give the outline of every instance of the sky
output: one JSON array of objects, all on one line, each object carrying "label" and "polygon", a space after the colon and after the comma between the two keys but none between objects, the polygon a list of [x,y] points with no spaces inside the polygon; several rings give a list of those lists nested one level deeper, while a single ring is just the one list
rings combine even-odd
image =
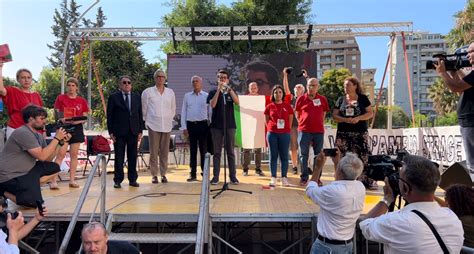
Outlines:
[{"label": "sky", "polygon": [[[414,31],[447,34],[454,25],[455,21],[453,15],[465,7],[467,0],[313,0],[310,23],[317,24],[392,22],[413,22]],[[14,79],[17,70],[21,68],[27,68],[31,70],[35,79],[39,77],[41,70],[49,65],[47,58],[52,53],[47,46],[55,40],[52,31],[54,9],[59,7],[62,0],[0,0],[0,44],[8,43],[13,57],[13,62],[4,64],[3,75]],[[161,22],[162,16],[170,12],[171,8],[165,1],[147,0],[101,0],[85,17],[94,20],[97,9],[100,5],[107,17],[104,27],[162,27]],[[376,68],[376,83],[380,85],[386,60],[388,37],[357,37],[356,39],[360,47],[362,63],[362,68]],[[146,42],[142,47],[143,54],[149,62],[156,62],[167,57],[160,49],[161,42]],[[89,0],[77,0],[76,2],[81,5],[80,13],[95,1]],[[219,4],[231,5],[232,0],[215,0]]]}]

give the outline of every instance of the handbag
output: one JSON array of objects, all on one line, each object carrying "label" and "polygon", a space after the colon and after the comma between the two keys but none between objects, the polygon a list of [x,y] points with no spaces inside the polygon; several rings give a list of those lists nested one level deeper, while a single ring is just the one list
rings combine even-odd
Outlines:
[{"label": "handbag", "polygon": [[109,143],[107,139],[101,135],[98,135],[94,137],[92,141],[92,149],[94,153],[110,153],[111,151],[111,149]]}]

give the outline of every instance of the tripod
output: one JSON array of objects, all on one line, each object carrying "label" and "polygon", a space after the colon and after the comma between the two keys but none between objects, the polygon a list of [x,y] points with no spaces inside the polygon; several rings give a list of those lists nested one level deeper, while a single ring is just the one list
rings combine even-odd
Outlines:
[{"label": "tripod", "polygon": [[[227,92],[222,92],[223,104],[222,114],[223,116],[223,130],[224,152],[223,154],[224,158],[224,183],[221,189],[214,189],[210,190],[210,192],[219,191],[213,196],[213,200],[214,199],[220,195],[225,191],[229,190],[232,191],[245,193],[252,194],[252,192],[250,191],[239,190],[235,189],[229,188],[229,184],[227,181],[227,164],[226,166],[227,158],[227,137],[226,108],[227,107],[226,100],[226,96]],[[215,91],[219,93],[219,90]],[[218,149],[222,149],[220,146]],[[226,91],[228,90],[227,88]]]}]

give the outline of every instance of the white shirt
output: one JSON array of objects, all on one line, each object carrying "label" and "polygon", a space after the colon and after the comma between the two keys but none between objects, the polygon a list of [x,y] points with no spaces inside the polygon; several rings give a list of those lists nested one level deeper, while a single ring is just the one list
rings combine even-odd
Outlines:
[{"label": "white shirt", "polygon": [[211,108],[209,104],[207,104],[207,100],[208,94],[207,92],[201,91],[197,94],[193,91],[185,94],[183,101],[181,113],[181,130],[187,129],[187,125],[186,121],[197,121],[210,120]]},{"label": "white shirt", "polygon": [[14,245],[15,244],[10,244],[7,242],[6,241],[7,236],[0,228],[0,253],[3,254],[19,254],[19,250],[18,246]]},{"label": "white shirt", "polygon": [[384,254],[397,253],[430,253],[442,253],[441,247],[427,224],[417,215],[410,211],[417,210],[427,217],[436,229],[447,247],[450,253],[460,253],[463,243],[464,237],[464,233],[461,222],[455,214],[448,208],[441,207],[435,202],[418,202],[407,205],[400,210],[389,213],[376,218],[369,218],[359,223],[362,232],[366,239],[379,242],[384,244]]},{"label": "white shirt", "polygon": [[338,180],[320,188],[314,181],[310,181],[306,188],[306,193],[314,202],[320,206],[320,211],[318,218],[317,228],[319,233],[324,237],[334,240],[348,240],[353,238],[354,233],[357,220],[360,216],[364,205],[365,195],[366,191],[364,186],[360,181],[350,180]]},{"label": "white shirt", "polygon": [[171,89],[165,87],[162,95],[155,86],[147,88],[143,91],[142,96],[142,106],[143,120],[145,121],[145,125],[150,129],[156,132],[171,132],[173,125],[173,119],[175,115],[176,111],[176,106],[175,95],[172,89]]}]

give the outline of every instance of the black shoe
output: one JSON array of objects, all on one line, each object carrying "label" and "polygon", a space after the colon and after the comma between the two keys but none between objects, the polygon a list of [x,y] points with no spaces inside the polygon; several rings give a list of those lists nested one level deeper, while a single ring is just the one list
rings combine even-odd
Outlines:
[{"label": "black shoe", "polygon": [[135,187],[139,187],[140,186],[139,183],[135,182],[131,182],[130,184],[129,182],[129,186]]},{"label": "black shoe", "polygon": [[240,184],[239,183],[238,179],[237,178],[233,178],[232,180],[231,178],[231,184],[236,185]]},{"label": "black shoe", "polygon": [[256,169],[255,174],[259,176],[265,176],[265,175],[262,171],[261,169]]},{"label": "black shoe", "polygon": [[114,183],[114,188],[118,188],[116,189],[121,188],[121,184],[119,183]]},{"label": "black shoe", "polygon": [[167,176],[162,176],[161,181],[162,179],[162,183],[168,183],[168,181],[166,177]]},{"label": "black shoe", "polygon": [[196,176],[190,175],[190,177],[185,181],[189,182],[193,182],[197,181],[197,180]]},{"label": "black shoe", "polygon": [[220,182],[219,181],[218,177],[213,177],[211,181],[210,182],[211,185],[216,185]]},{"label": "black shoe", "polygon": [[152,179],[152,183],[154,184],[158,184],[159,183],[158,180],[157,176],[153,176]]},{"label": "black shoe", "polygon": [[248,176],[248,169],[243,169],[243,174],[242,172],[243,176]]},{"label": "black shoe", "polygon": [[295,176],[298,172],[296,171],[298,171],[297,167],[293,167],[293,173]]}]

